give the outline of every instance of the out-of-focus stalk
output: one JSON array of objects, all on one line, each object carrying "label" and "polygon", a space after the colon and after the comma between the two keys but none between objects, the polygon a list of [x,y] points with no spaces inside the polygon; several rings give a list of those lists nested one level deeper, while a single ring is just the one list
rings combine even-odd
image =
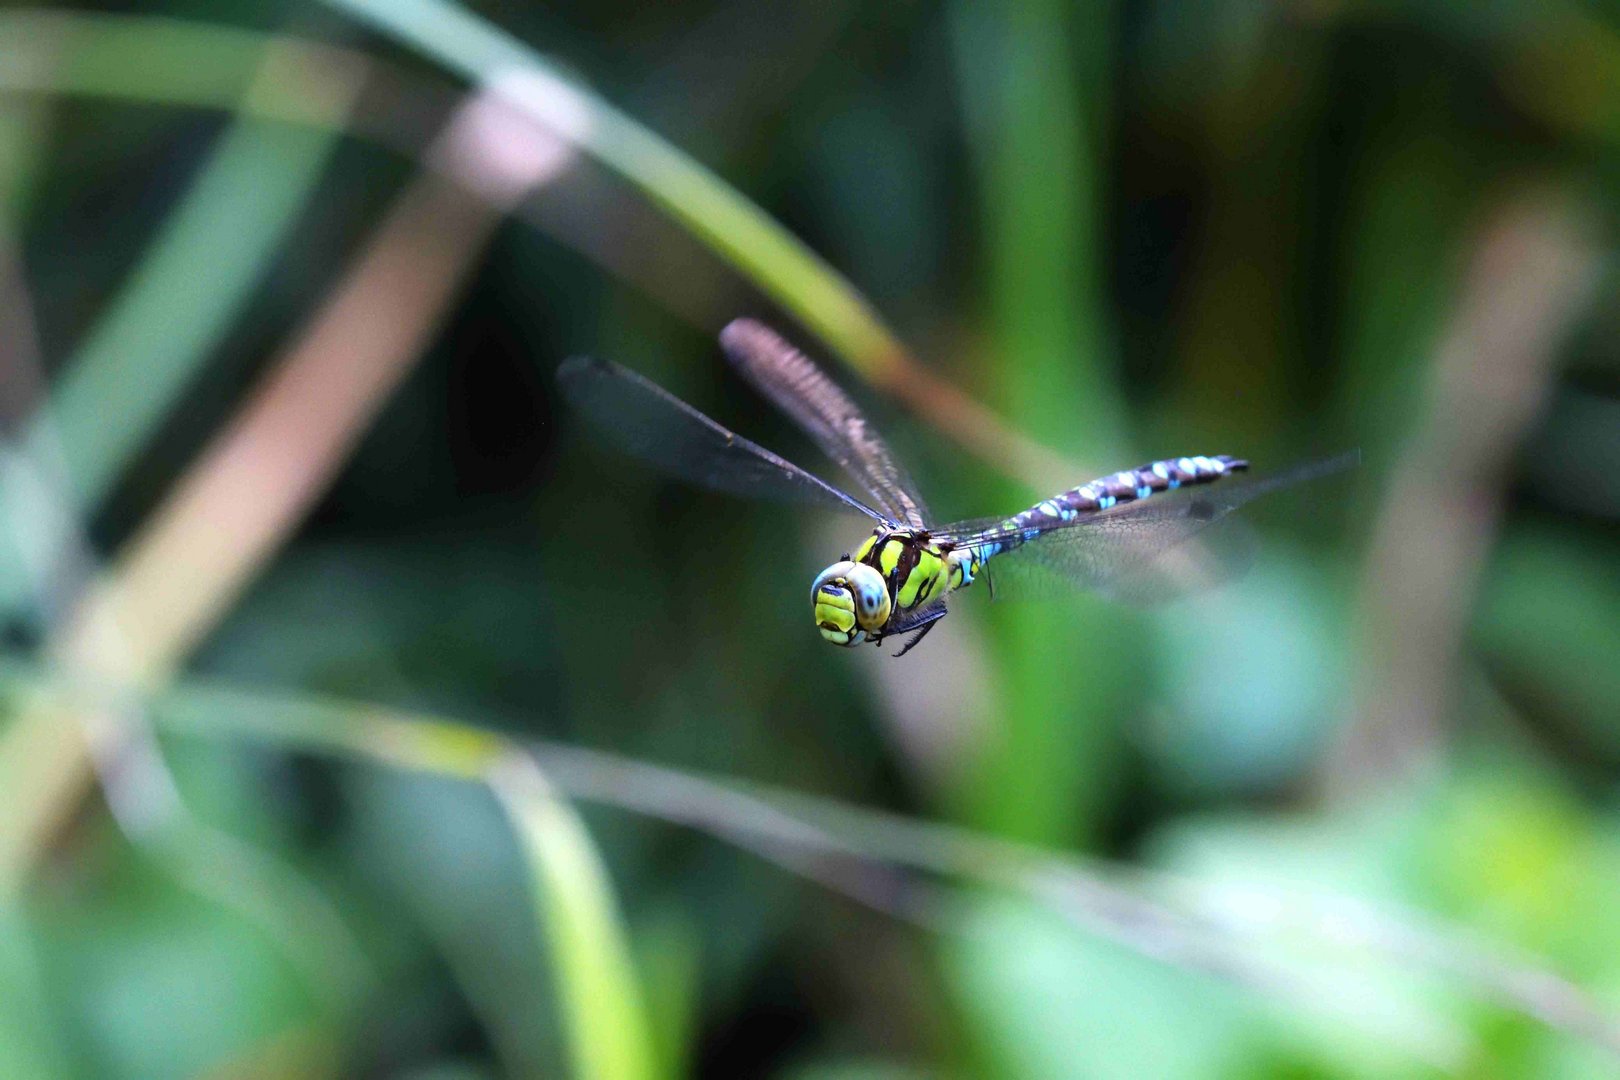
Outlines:
[{"label": "out-of-focus stalk", "polygon": [[[875,894],[846,890],[863,903],[897,902],[895,870],[972,883],[1028,897],[1090,933],[1109,937],[1157,959],[1205,972],[1237,987],[1280,995],[1291,1008],[1320,1009],[1347,1027],[1400,1040],[1414,1028],[1358,999],[1359,967],[1371,956],[1383,963],[1449,977],[1461,991],[1494,1001],[1615,1053],[1620,1053],[1620,1021],[1586,992],[1531,958],[1481,941],[1467,930],[1394,907],[1306,888],[1259,894],[1229,881],[1170,877],[1010,841],[1005,838],[746,782],[719,779],[573,746],[525,743],[458,721],[351,702],[280,695],[207,682],[185,682],[165,688],[148,701],[160,728],[170,735],[240,738],[473,782],[482,782],[531,753],[546,782],[568,797],[622,809],[711,834],[833,888],[847,888],[861,868],[881,871],[887,888]],[[104,690],[82,680],[67,682],[27,666],[0,663],[0,687],[34,691],[68,709],[91,708]],[[1306,950],[1334,953],[1348,981],[1311,981],[1302,995],[1297,971],[1278,961]],[[949,932],[958,924],[926,909],[917,913],[924,923]]]},{"label": "out-of-focus stalk", "polygon": [[[133,455],[145,446],[226,333],[310,196],[361,83],[359,72],[329,64],[313,70],[306,52],[269,38],[245,98],[255,106],[231,124],[106,313],[64,366],[48,403],[28,420],[21,435],[23,451],[32,458],[59,461],[64,507],[82,517],[99,506]],[[23,561],[44,561],[47,576],[59,572],[48,561],[72,547],[71,538],[35,518],[29,539],[35,550],[3,560],[8,567]],[[21,575],[0,572],[0,608],[16,608],[29,586]],[[310,88],[304,100],[294,103],[271,88],[298,81]],[[23,513],[14,503],[18,493],[0,488],[0,516]],[[117,401],[118,422],[109,422],[109,403]]]},{"label": "out-of-focus stalk", "polygon": [[333,6],[364,19],[467,77],[506,90],[538,122],[619,174],[818,336],[831,350],[875,385],[899,398],[999,468],[1042,486],[1072,472],[1055,453],[1004,424],[993,412],[919,364],[853,286],[784,227],[703,166],[597,96],[557,72],[528,46],[448,0],[327,0]]},{"label": "out-of-focus stalk", "polygon": [[1446,708],[1479,575],[1496,530],[1510,458],[1527,425],[1538,416],[1550,386],[1557,346],[1597,280],[1600,254],[1589,240],[1594,212],[1568,194],[1542,191],[1496,209],[1480,241],[1454,313],[1443,336],[1416,430],[1400,452],[1369,552],[1362,590],[1362,663],[1353,718],[1321,774],[1328,789],[1346,797],[1380,789],[1406,775],[1440,747]]},{"label": "out-of-focus stalk", "polygon": [[[1084,462],[1115,462],[1123,442],[1119,398],[1108,364],[1110,320],[1103,276],[1100,178],[1111,15],[1108,5],[964,2],[951,9],[956,58],[986,228],[988,320],[993,332],[984,380],[999,404],[1052,444]],[[1118,629],[1105,631],[1092,601],[1078,600],[1046,608],[993,609],[990,615],[998,691],[980,762],[962,797],[970,820],[1027,839],[1066,843],[1092,830],[1110,767],[1109,704],[1121,664]],[[987,505],[1017,505],[1029,501],[1029,490],[1003,488],[987,496]],[[1076,485],[1092,475],[1077,469],[1060,486]]]},{"label": "out-of-focus stalk", "polygon": [[[705,168],[584,88],[562,77],[526,46],[455,5],[438,2],[371,3],[366,0],[328,0],[392,32],[450,68],[484,84],[501,86],[557,136],[625,177],[651,201],[800,321],[866,380],[905,402],[926,420],[998,469],[1040,488],[1061,486],[1075,471],[1062,457],[1005,423],[995,413],[915,360],[849,283],[764,212]],[[0,15],[0,88],[106,95],[205,107],[257,110],[259,103],[242,101],[242,57],[269,35],[179,20],[23,12]],[[309,43],[286,42],[307,59],[355,70],[369,61],[353,52]],[[297,81],[285,80],[260,95],[266,108],[297,102],[304,89]],[[57,53],[73,61],[57,69],[51,61]],[[132,67],[131,54],[146,61]]]},{"label": "out-of-focus stalk", "polygon": [[[415,361],[500,218],[527,193],[566,167],[572,151],[533,126],[498,95],[486,95],[465,107],[433,150],[434,168],[419,175],[392,207],[344,282],[227,428],[222,431],[112,568],[93,588],[50,647],[58,665],[87,677],[148,689],[162,686],[314,504],[386,398]],[[622,925],[589,840],[568,809],[534,786],[509,780],[496,785],[534,868],[534,880],[556,953],[583,1076],[652,1076],[654,1058],[622,937]],[[0,834],[0,894],[11,892],[79,799],[91,775],[85,738],[117,740],[117,726],[98,712],[83,721],[40,698],[18,714],[0,742],[0,787],[7,791],[15,817]]]},{"label": "out-of-focus stalk", "polygon": [[[163,681],[310,507],[386,395],[408,368],[501,214],[488,198],[430,172],[424,174],[401,196],[343,286],[269,375],[234,423],[219,435],[50,645],[59,662],[96,674],[148,686]],[[79,798],[90,776],[80,731],[47,712],[20,715],[0,740],[0,786],[11,795],[13,814],[0,833],[0,887],[13,885]]]}]

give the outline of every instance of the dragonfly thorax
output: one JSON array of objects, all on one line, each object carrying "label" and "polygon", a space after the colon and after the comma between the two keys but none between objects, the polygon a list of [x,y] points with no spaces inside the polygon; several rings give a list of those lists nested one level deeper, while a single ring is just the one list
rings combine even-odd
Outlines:
[{"label": "dragonfly thorax", "polygon": [[[941,598],[961,581],[950,553],[921,530],[880,526],[854,553],[823,571],[811,589],[817,626],[824,639],[845,647],[865,641],[880,642],[886,634],[906,631],[920,622],[912,613]],[[944,612],[935,605],[933,619]]]}]

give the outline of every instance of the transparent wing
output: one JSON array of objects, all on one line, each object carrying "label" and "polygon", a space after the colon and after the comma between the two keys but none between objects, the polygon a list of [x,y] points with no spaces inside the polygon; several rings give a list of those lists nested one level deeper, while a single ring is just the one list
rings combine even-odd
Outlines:
[{"label": "transparent wing", "polygon": [[762,447],[734,433],[642,376],[610,362],[579,357],[567,360],[558,368],[558,383],[567,399],[609,442],[666,473],[696,485],[740,496],[802,502],[851,509],[881,521],[883,517],[869,506]]},{"label": "transparent wing", "polygon": [[721,346],[732,363],[758,390],[807,431],[825,453],[861,483],[879,509],[895,521],[923,529],[929,514],[914,484],[854,402],[807,357],[762,323],[740,318],[729,324],[720,335]]},{"label": "transparent wing", "polygon": [[886,637],[912,632],[937,620],[947,614],[946,601],[943,597],[897,616],[882,630]]},{"label": "transparent wing", "polygon": [[999,599],[1043,598],[1079,588],[1135,603],[1156,603],[1228,579],[1245,567],[1250,549],[1245,532],[1221,529],[1218,544],[1188,544],[1193,538],[1212,539],[1208,531],[1240,507],[1264,495],[1345,470],[1359,462],[1359,451],[1308,464],[1273,476],[1234,476],[1208,485],[1155,494],[1147,498],[1046,527],[1030,541],[1001,527],[1003,519],[962,522],[933,531],[935,536],[963,547],[991,548],[997,545],[1011,548],[991,557],[986,567],[993,595]]},{"label": "transparent wing", "polygon": [[1090,531],[1062,530],[997,556],[984,569],[989,595],[996,601],[1048,600],[1084,589],[1114,601],[1142,606],[1163,603],[1240,577],[1253,559],[1253,534],[1239,521],[1185,519],[1175,531],[1162,524],[1127,519]]},{"label": "transparent wing", "polygon": [[885,637],[911,634],[900,651],[894,654],[897,658],[903,656],[917,646],[947,613],[945,601],[941,599],[920,607],[893,621],[885,630]]}]

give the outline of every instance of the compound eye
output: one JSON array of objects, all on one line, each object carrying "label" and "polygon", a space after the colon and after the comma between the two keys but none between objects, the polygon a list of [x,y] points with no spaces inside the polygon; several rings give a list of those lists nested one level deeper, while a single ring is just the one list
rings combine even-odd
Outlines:
[{"label": "compound eye", "polygon": [[890,600],[886,584],[878,571],[864,564],[855,564],[847,571],[847,581],[855,600],[857,619],[862,628],[871,631],[877,631],[887,622],[890,612]]}]

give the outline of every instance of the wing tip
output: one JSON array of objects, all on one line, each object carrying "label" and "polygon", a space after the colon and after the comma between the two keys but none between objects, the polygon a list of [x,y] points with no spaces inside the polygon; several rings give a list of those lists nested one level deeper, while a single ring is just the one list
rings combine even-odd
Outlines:
[{"label": "wing tip", "polygon": [[607,375],[614,373],[618,366],[608,361],[588,355],[575,355],[565,359],[556,367],[555,378],[558,384],[564,387],[578,384],[583,377]]},{"label": "wing tip", "polygon": [[1304,480],[1330,476],[1360,467],[1363,463],[1363,453],[1361,447],[1356,447],[1324,458],[1302,467],[1299,479]]},{"label": "wing tip", "polygon": [[721,347],[729,353],[758,351],[762,349],[775,350],[786,350],[792,348],[779,333],[759,320],[745,316],[731,320],[719,333]]},{"label": "wing tip", "polygon": [[558,365],[554,374],[555,384],[565,400],[576,409],[590,411],[590,404],[605,384],[614,381],[614,377],[629,374],[621,368],[609,361],[586,355],[576,355],[567,358]]}]

